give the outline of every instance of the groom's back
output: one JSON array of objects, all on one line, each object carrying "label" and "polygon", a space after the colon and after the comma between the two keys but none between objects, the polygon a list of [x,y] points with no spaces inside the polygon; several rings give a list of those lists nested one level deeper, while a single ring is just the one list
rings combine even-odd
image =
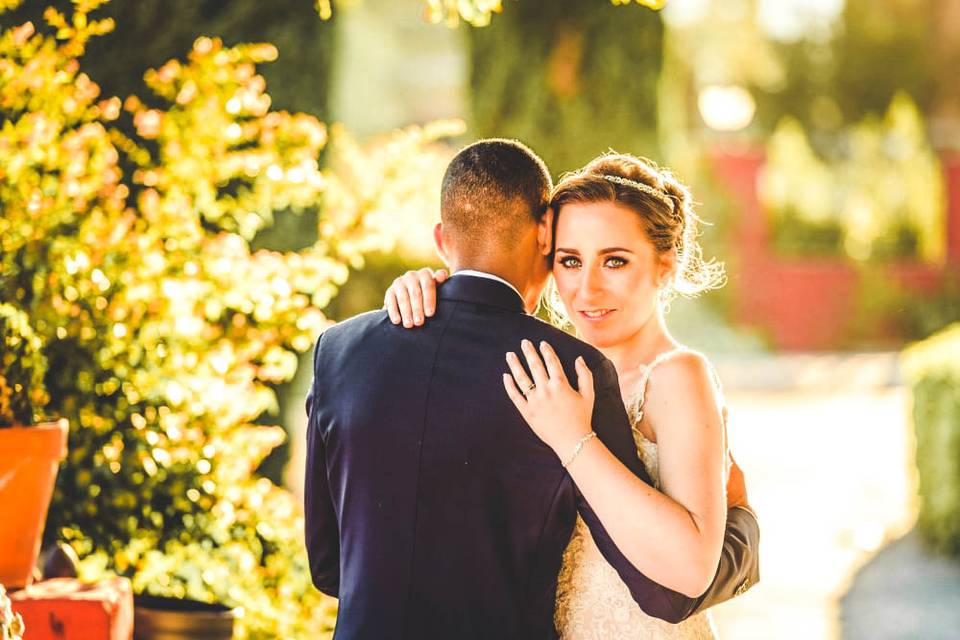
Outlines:
[{"label": "groom's back", "polygon": [[[575,509],[572,486],[552,451],[537,439],[510,402],[502,386],[506,350],[518,350],[521,338],[550,340],[568,366],[581,352],[593,366],[600,356],[589,347],[522,313],[520,298],[502,283],[459,275],[442,287],[435,317],[412,331],[392,325],[383,311],[365,314],[327,330],[318,347],[310,426],[312,459],[308,468],[307,530],[312,569],[318,587],[341,597],[336,638],[554,638],[552,619],[556,580],[562,552],[571,535]],[[329,481],[327,505],[322,495],[324,481]]]}]

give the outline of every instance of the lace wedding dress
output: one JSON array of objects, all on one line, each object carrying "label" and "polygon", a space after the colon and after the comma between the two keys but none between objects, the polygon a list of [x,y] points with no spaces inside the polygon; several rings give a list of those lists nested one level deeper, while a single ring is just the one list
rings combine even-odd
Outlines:
[{"label": "lace wedding dress", "polygon": [[[600,553],[584,521],[578,516],[573,535],[565,551],[559,576],[555,614],[555,625],[562,640],[714,640],[716,636],[709,614],[704,612],[696,614],[676,626],[645,614],[633,600],[626,586]],[[645,438],[637,427],[642,419],[644,395],[650,373],[659,364],[677,354],[688,351],[682,348],[662,354],[645,368],[639,381],[634,399],[628,403],[628,412],[633,425],[633,432],[639,455],[655,485],[659,489],[658,445]]]}]

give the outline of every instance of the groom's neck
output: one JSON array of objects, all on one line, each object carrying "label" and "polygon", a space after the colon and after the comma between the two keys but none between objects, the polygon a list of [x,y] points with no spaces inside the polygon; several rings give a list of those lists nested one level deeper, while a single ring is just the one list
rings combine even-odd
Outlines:
[{"label": "groom's neck", "polygon": [[525,309],[531,314],[537,307],[545,282],[543,277],[538,278],[532,269],[526,269],[518,268],[515,259],[511,265],[509,260],[474,259],[450,264],[452,274],[458,271],[469,270],[478,271],[499,277],[512,285],[520,294],[523,299]]}]

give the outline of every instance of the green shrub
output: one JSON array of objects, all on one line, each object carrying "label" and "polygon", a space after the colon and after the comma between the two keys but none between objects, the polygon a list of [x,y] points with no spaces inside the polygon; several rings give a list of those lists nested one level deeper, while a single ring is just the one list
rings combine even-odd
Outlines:
[{"label": "green shrub", "polygon": [[917,447],[917,464],[919,472],[921,498],[918,527],[924,539],[937,551],[960,557],[960,324],[955,324],[924,341],[910,347],[904,354],[904,367],[913,389],[913,413]]},{"label": "green shrub", "polygon": [[0,384],[0,428],[16,425],[30,425],[39,421],[49,399],[43,380],[47,370],[47,363],[42,351],[43,343],[30,326],[28,316],[9,304],[0,303]]}]

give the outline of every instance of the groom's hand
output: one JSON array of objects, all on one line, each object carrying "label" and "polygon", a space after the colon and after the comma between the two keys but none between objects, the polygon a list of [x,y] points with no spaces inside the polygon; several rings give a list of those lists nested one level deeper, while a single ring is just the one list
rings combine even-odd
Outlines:
[{"label": "groom's hand", "polygon": [[728,509],[740,506],[749,507],[744,476],[742,470],[733,458],[732,454],[728,452],[730,464],[726,491],[727,495],[727,505]]}]

